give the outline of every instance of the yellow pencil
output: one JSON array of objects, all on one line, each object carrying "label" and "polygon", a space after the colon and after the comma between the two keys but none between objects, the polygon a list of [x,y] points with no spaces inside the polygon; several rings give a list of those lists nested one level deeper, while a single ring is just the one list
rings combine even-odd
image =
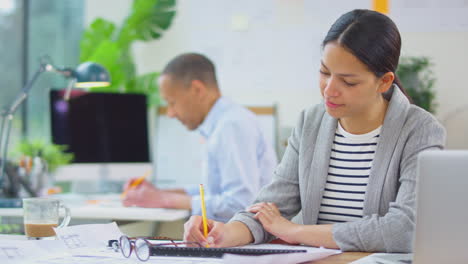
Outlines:
[{"label": "yellow pencil", "polygon": [[[205,238],[207,238],[208,234],[208,227],[207,220],[205,203],[204,198],[204,189],[203,184],[200,184],[199,186],[200,194],[201,206],[202,210],[202,214],[203,230]],[[209,247],[208,243],[205,247]]]},{"label": "yellow pencil", "polygon": [[147,177],[151,172],[151,170],[148,170],[144,175],[134,180],[130,185],[121,195],[122,200],[125,197],[129,189],[134,188],[141,184]]}]

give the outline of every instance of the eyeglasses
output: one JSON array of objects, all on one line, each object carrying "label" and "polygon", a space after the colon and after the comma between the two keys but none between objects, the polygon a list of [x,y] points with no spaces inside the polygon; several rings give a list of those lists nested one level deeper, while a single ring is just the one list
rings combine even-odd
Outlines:
[{"label": "eyeglasses", "polygon": [[[172,239],[167,237],[150,237],[130,238],[124,235],[119,238],[118,244],[113,244],[114,250],[117,245],[121,252],[124,257],[129,258],[133,250],[135,251],[135,254],[140,261],[148,261],[149,257],[154,255],[151,249],[155,247],[164,246],[172,246],[177,247],[181,246],[202,247],[201,243],[195,242],[176,242]],[[171,242],[165,243],[152,243],[148,240],[166,240]]]}]

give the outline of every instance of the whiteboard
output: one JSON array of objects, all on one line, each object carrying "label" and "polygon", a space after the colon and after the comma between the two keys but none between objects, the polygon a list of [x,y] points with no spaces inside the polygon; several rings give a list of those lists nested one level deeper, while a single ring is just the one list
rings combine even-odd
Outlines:
[{"label": "whiteboard", "polygon": [[[200,183],[206,166],[204,157],[206,149],[205,139],[197,130],[193,131],[187,130],[178,120],[170,118],[165,114],[165,107],[159,107],[154,138],[153,156],[155,172],[154,176],[158,187],[165,188],[181,187]],[[276,106],[271,107],[247,107],[256,114],[261,129],[266,139],[276,150],[277,144],[277,115]]]}]

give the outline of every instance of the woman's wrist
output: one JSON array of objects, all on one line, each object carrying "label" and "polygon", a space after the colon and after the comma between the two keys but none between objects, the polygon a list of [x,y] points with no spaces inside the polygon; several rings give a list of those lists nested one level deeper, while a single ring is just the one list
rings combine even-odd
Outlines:
[{"label": "woman's wrist", "polygon": [[305,231],[304,228],[306,226],[299,224],[298,224],[291,222],[291,225],[288,229],[287,227],[287,231],[284,237],[278,237],[281,239],[291,244],[301,244],[301,238]]},{"label": "woman's wrist", "polygon": [[287,237],[283,238],[282,239],[289,243],[294,244],[302,244],[312,246],[319,247],[323,246],[329,248],[339,248],[335,241],[333,237],[332,231],[333,225],[329,224],[319,225],[308,225],[296,224],[292,223],[295,225],[288,228]]},{"label": "woman's wrist", "polygon": [[234,221],[227,224],[226,225],[226,235],[230,238],[229,241],[230,246],[240,246],[249,244],[254,242],[254,239],[252,234],[249,228],[243,223],[239,221]]}]

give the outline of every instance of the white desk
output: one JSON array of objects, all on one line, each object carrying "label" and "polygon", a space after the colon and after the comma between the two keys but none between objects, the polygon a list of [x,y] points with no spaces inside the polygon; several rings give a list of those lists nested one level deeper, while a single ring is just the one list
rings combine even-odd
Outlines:
[{"label": "white desk", "polygon": [[4,234],[0,234],[0,241],[3,240],[19,240],[23,241],[28,240],[26,236],[24,235],[12,235]]},{"label": "white desk", "polygon": [[[114,220],[137,221],[158,221],[163,222],[181,220],[186,218],[190,215],[188,210],[163,209],[155,208],[156,209],[144,208],[137,208],[115,207],[108,208],[101,206],[84,206],[80,207],[70,207],[72,219],[104,220]],[[0,208],[0,216],[19,217],[23,216],[23,208]]]},{"label": "white desk", "polygon": [[[181,220],[185,219],[190,215],[189,210],[150,208],[126,207],[122,206],[118,195],[114,194],[109,195],[89,196],[72,195],[60,195],[56,198],[63,200],[66,205],[71,209],[71,219],[105,220],[143,221],[152,221],[165,222]],[[0,216],[19,217],[23,216],[23,208],[0,208]],[[95,203],[89,204],[90,200]]]},{"label": "white desk", "polygon": [[[168,236],[175,238],[182,238],[184,220],[190,216],[190,210],[169,209],[153,208],[123,207],[118,194],[85,196],[73,194],[66,194],[62,195],[57,195],[56,198],[60,199],[70,208],[72,221],[76,220],[89,223],[94,221],[99,222],[110,220],[122,222],[131,221],[130,223],[120,223],[119,226],[124,233],[133,236],[151,235]],[[22,208],[0,208],[0,217],[23,218],[23,212]]]}]

